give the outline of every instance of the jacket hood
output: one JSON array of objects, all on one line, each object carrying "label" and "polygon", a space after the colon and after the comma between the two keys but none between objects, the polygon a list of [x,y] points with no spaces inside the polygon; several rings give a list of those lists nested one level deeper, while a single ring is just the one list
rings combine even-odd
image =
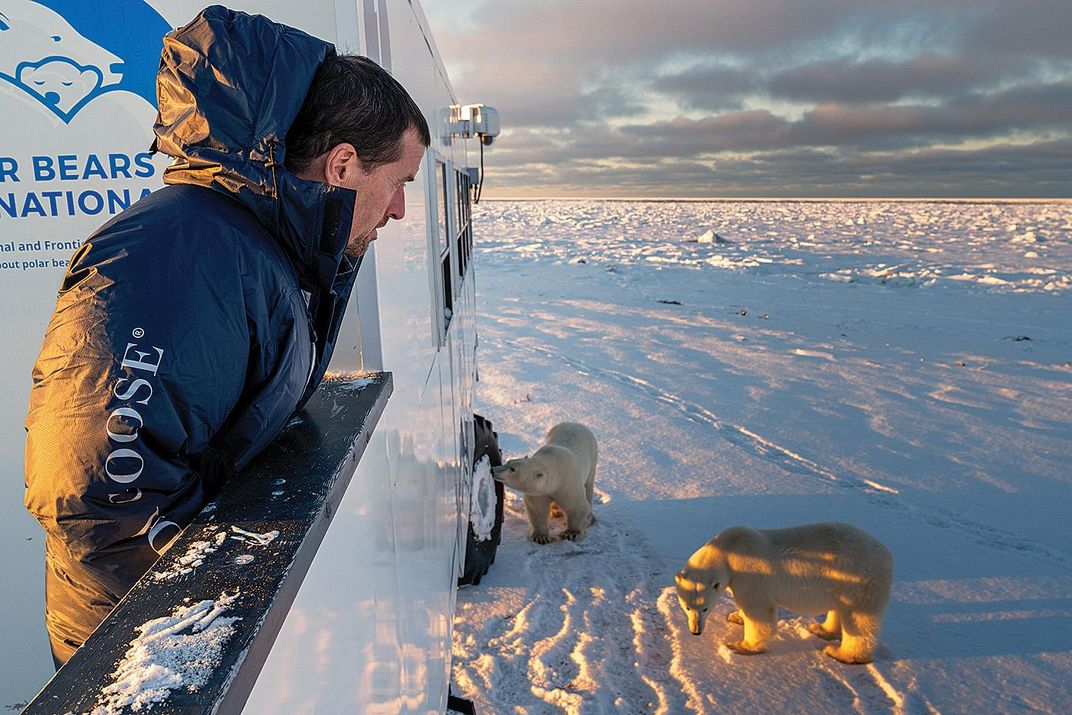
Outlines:
[{"label": "jacket hood", "polygon": [[343,260],[354,208],[354,191],[298,178],[284,167],[286,135],[301,107],[316,72],[323,61],[335,52],[333,45],[293,28],[260,17],[212,5],[201,12],[191,23],[166,35],[157,80],[158,117],[154,127],[154,148],[175,158],[164,174],[165,184],[197,184],[229,195],[246,206],[269,231],[295,264],[302,287],[310,291],[318,288],[329,291],[341,265],[348,269],[351,263]]}]

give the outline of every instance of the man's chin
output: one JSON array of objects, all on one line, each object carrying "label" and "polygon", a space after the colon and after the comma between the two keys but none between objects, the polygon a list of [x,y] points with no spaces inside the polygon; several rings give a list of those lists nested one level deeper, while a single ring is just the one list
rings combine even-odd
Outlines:
[{"label": "man's chin", "polygon": [[376,239],[377,231],[373,230],[371,234],[361,240],[351,240],[348,244],[345,250],[346,255],[355,258],[362,256],[366,253],[372,242]]}]

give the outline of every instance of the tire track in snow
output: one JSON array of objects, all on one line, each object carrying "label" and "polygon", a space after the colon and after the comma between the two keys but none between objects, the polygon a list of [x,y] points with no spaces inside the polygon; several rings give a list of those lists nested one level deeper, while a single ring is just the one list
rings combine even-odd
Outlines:
[{"label": "tire track in snow", "polygon": [[896,715],[911,715],[904,707],[904,697],[881,676],[875,677],[877,671],[872,671],[873,663],[866,666],[842,666],[820,653],[816,657],[821,659],[817,671],[823,682],[823,688],[832,694],[832,699],[842,699],[845,706],[839,709],[846,710],[850,709],[861,715],[870,715],[878,713],[892,713]]},{"label": "tire track in snow", "polygon": [[828,699],[834,711],[845,712],[851,711],[863,715],[868,712],[862,709],[858,694],[854,688],[842,677],[821,667],[818,671],[821,687]]},{"label": "tire track in snow", "polygon": [[607,517],[599,519],[582,542],[557,541],[541,546],[526,539],[528,522],[519,498],[513,497],[507,503],[503,542],[496,563],[494,580],[524,585],[523,604],[515,615],[502,618],[470,619],[467,614],[481,604],[465,604],[468,588],[459,592],[459,615],[455,624],[453,676],[456,687],[477,702],[478,710],[491,712],[576,713],[670,714],[685,712],[685,700],[666,670],[671,648],[654,606],[658,591],[646,585],[651,579],[651,560],[644,547]]},{"label": "tire track in snow", "polygon": [[824,682],[824,687],[835,697],[845,698],[847,693],[851,701],[844,704],[862,715],[870,715],[874,713],[892,713],[896,715],[941,715],[925,697],[917,693],[902,692],[892,685],[875,662],[862,666],[850,666],[841,664],[820,653],[817,671]]},{"label": "tire track in snow", "polygon": [[[578,641],[575,635],[584,636],[573,624],[573,612],[578,601],[567,588],[561,588],[562,601],[559,610],[562,615],[558,631],[532,644],[528,661],[528,676],[532,692],[546,703],[556,706],[567,712],[578,712],[583,701],[581,694],[576,691],[588,684],[577,683],[578,670],[576,660],[570,656]],[[545,623],[553,617],[549,611],[541,618]]]},{"label": "tire track in snow", "polygon": [[[704,708],[704,700],[690,678],[684,665],[684,659],[680,639],[675,637],[671,639],[672,659],[670,660],[669,671],[679,685],[682,692],[686,695],[687,699],[685,706],[690,711],[699,715],[708,711]],[[664,620],[668,632],[673,633],[672,623],[674,618],[680,618],[676,592],[673,587],[667,587],[660,593],[657,604],[658,610]],[[685,711],[682,709],[669,711],[674,713]],[[713,707],[718,704],[711,702]]]},{"label": "tire track in snow", "polygon": [[[668,668],[668,649],[675,661],[680,661],[680,654],[671,629],[665,627],[665,617],[663,613],[662,592],[656,604],[657,613],[664,620],[656,621],[650,607],[650,596],[637,589],[627,596],[627,601],[633,608],[630,614],[634,633],[633,647],[638,656],[637,673],[655,694],[657,701],[646,711],[652,715],[673,715],[684,712],[690,700],[700,701],[693,682],[679,677],[680,667],[675,668],[672,659]],[[665,672],[677,682],[678,687],[672,688],[648,675],[648,671]]]},{"label": "tire track in snow", "polygon": [[951,510],[911,503],[904,498],[897,489],[866,479],[838,473],[744,427],[722,419],[706,407],[692,403],[676,394],[668,392],[636,376],[611,369],[598,367],[541,346],[493,338],[498,346],[525,350],[560,361],[582,374],[625,385],[681,412],[692,422],[706,425],[721,433],[726,441],[768,461],[776,463],[790,472],[859,493],[869,502],[935,528],[954,530],[981,546],[997,551],[1027,556],[1051,566],[1058,565],[1067,571],[1072,560],[1067,554],[1046,544],[980,523]]}]

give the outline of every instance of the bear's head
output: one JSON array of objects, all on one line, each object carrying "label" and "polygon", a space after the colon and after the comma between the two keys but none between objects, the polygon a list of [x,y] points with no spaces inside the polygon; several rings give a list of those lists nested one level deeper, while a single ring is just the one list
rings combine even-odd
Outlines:
[{"label": "bear's head", "polygon": [[492,467],[493,478],[518,491],[528,495],[550,495],[558,488],[558,481],[547,463],[537,455],[533,455],[509,460],[499,467]]},{"label": "bear's head", "polygon": [[710,607],[715,604],[728,585],[729,574],[723,565],[715,565],[704,568],[697,568],[691,561],[675,575],[676,588],[679,604],[686,615],[690,632],[695,635],[702,634],[703,624]]}]

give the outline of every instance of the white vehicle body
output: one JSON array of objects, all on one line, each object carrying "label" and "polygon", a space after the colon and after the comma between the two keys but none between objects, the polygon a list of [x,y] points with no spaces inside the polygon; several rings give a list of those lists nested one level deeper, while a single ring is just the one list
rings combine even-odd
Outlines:
[{"label": "white vehicle body", "polygon": [[[419,3],[406,0],[234,0],[229,6],[291,25],[334,43],[340,52],[363,54],[375,59],[401,81],[424,111],[433,137],[417,180],[407,188],[407,218],[382,229],[362,268],[330,369],[334,371],[388,370],[394,374],[393,394],[247,704],[246,712],[442,712],[447,696],[456,579],[464,556],[471,475],[475,365],[474,282],[470,267],[469,172],[477,140],[450,136],[451,106],[458,105]],[[0,329],[5,368],[0,381],[0,534],[3,538],[0,633],[6,654],[0,678],[0,705],[9,708],[30,700],[53,673],[43,621],[44,541],[40,526],[22,509],[24,426],[31,372],[67,261],[80,242],[117,212],[160,184],[167,157],[148,155],[156,109],[146,96],[147,72],[155,74],[157,59],[144,51],[157,36],[194,18],[206,0],[137,0],[100,4],[101,18],[69,17],[31,0],[7,0],[0,3],[0,283],[5,318]]]}]

